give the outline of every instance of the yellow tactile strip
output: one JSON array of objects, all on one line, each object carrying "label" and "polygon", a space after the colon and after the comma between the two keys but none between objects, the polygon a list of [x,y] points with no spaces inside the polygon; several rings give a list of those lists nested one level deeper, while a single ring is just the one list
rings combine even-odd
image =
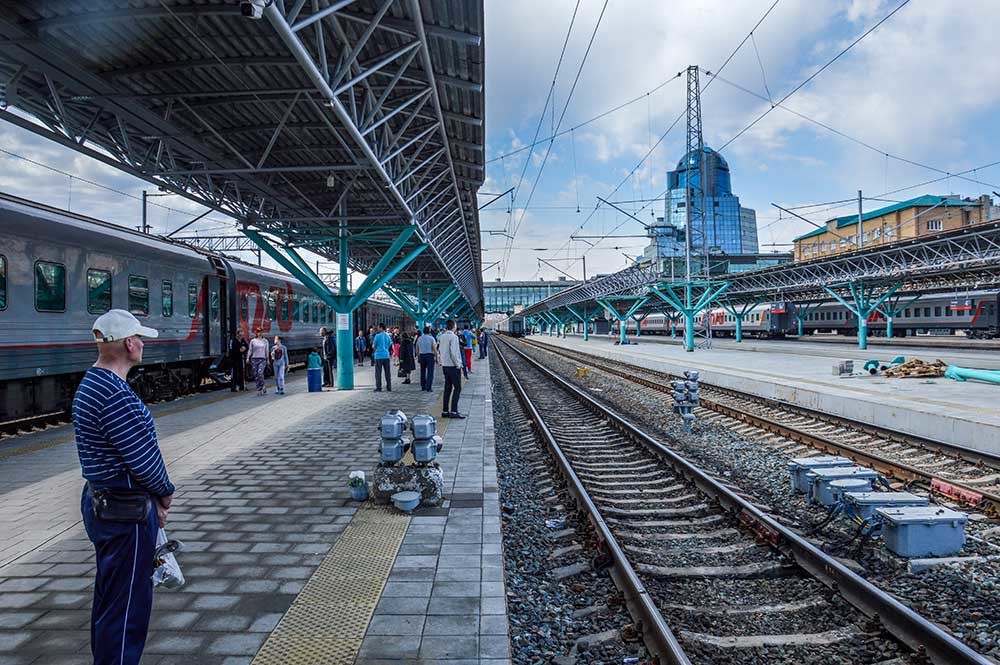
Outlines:
[{"label": "yellow tactile strip", "polygon": [[253,665],[350,665],[354,663],[369,623],[392,567],[410,521],[410,517],[391,508],[368,502],[361,507],[262,647],[253,661]]}]

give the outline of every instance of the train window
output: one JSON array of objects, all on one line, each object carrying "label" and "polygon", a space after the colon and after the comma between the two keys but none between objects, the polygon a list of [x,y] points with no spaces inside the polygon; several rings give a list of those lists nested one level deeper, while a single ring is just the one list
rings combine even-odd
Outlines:
[{"label": "train window", "polygon": [[924,310],[924,316],[926,317],[930,317],[931,315],[931,308],[929,307],[925,307]]},{"label": "train window", "polygon": [[268,292],[267,299],[267,313],[268,319],[272,321],[276,320],[277,307],[276,298],[276,293],[272,290]]},{"label": "train window", "polygon": [[315,323],[320,321],[319,316],[319,305],[317,302],[313,302],[312,307],[312,319]]},{"label": "train window", "polygon": [[944,311],[944,316],[949,317],[953,316],[953,312],[950,306],[945,306]]},{"label": "train window", "polygon": [[941,316],[941,307],[939,306],[935,306],[934,309],[934,316],[939,317]]},{"label": "train window", "polygon": [[910,308],[909,310],[908,308],[904,310],[903,315],[904,318],[909,318],[910,316]]},{"label": "train window", "polygon": [[161,286],[161,295],[162,313],[163,317],[173,317],[173,301],[172,282],[168,280],[163,280]]},{"label": "train window", "polygon": [[309,314],[309,302],[307,299],[303,299],[302,304],[302,323],[310,323]]},{"label": "train window", "polygon": [[291,296],[292,300],[292,320],[297,322],[300,321],[300,306],[299,297],[296,293]]},{"label": "train window", "polygon": [[220,303],[218,291],[212,290],[210,293],[210,316],[212,321],[218,321],[220,314]]},{"label": "train window", "polygon": [[112,306],[112,277],[110,272],[102,270],[92,269],[87,269],[87,311],[91,314],[102,314],[110,310]]},{"label": "train window", "polygon": [[282,321],[290,321],[291,319],[290,304],[289,295],[285,293],[282,293],[282,301],[281,312],[280,316]]},{"label": "train window", "polygon": [[197,284],[189,283],[188,288],[188,307],[189,317],[193,318],[197,315],[198,301],[198,289]]},{"label": "train window", "polygon": [[133,315],[140,316],[147,316],[149,313],[149,294],[148,281],[147,277],[130,275],[128,281],[128,309]]},{"label": "train window", "polygon": [[35,306],[38,311],[58,312],[65,311],[66,297],[66,270],[64,265],[56,263],[37,261],[35,265]]},{"label": "train window", "polygon": [[247,322],[249,313],[249,306],[248,297],[246,294],[242,294],[240,301],[240,319]]},{"label": "train window", "polygon": [[0,254],[0,310],[6,309],[7,305],[6,300],[7,276],[7,265],[6,258]]}]

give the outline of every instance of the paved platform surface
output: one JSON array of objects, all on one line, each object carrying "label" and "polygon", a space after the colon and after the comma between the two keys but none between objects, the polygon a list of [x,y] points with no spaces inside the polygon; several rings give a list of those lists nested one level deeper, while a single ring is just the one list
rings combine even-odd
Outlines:
[{"label": "paved platform surface", "polygon": [[[153,619],[143,664],[238,665],[250,663],[331,551],[359,508],[349,500],[347,481],[350,470],[372,468],[377,460],[376,418],[389,408],[440,415],[440,374],[434,395],[420,392],[418,385],[396,386],[395,392],[372,393],[373,374],[359,368],[355,391],[307,393],[301,376],[290,381],[287,396],[244,394],[161,409],[156,421],[164,457],[178,490],[167,531],[188,547],[180,559],[189,583],[183,590],[155,592]],[[483,361],[465,386],[460,407],[469,419],[447,422],[440,462],[446,473],[448,502],[407,519],[405,534],[378,600],[357,663],[508,663],[508,642],[488,365]],[[14,443],[0,451],[0,524],[0,665],[89,663],[89,611],[93,589],[93,550],[80,522],[79,499],[82,484],[70,431],[50,430],[27,440],[40,445],[37,450]]]},{"label": "paved platform surface", "polygon": [[1000,386],[972,381],[961,383],[946,379],[896,379],[868,376],[841,378],[832,375],[831,368],[839,360],[855,358],[855,366],[860,371],[859,360],[886,355],[881,351],[865,356],[863,351],[832,348],[827,354],[817,355],[787,352],[783,347],[762,342],[745,350],[734,350],[727,345],[715,344],[713,349],[688,352],[678,345],[659,343],[640,337],[636,345],[619,346],[603,336],[595,336],[585,343],[579,335],[562,338],[534,334],[529,340],[576,349],[666,372],[677,373],[686,369],[697,369],[706,383],[754,394],[965,447],[1000,454]]},{"label": "paved platform surface", "polygon": [[[770,340],[760,340],[748,337],[738,343],[732,338],[713,338],[713,348],[754,353],[758,352],[810,356],[828,359],[832,362],[837,360],[878,358],[884,362],[898,356],[928,360],[940,359],[946,363],[965,367],[985,369],[1000,369],[1000,345],[993,341],[975,340],[966,340],[956,337],[951,338],[950,346],[935,345],[933,340],[949,338],[931,338],[926,344],[922,339],[907,338],[907,341],[879,339],[877,345],[872,338],[868,350],[858,350],[856,339],[839,336],[819,337],[812,336],[800,339]],[[673,346],[682,346],[683,342],[681,337],[672,338],[667,335],[644,334],[637,339],[641,344],[657,344]],[[591,336],[591,339],[606,339],[607,335]],[[582,341],[582,335],[569,335],[579,337]],[[636,339],[631,333],[629,339]]]}]

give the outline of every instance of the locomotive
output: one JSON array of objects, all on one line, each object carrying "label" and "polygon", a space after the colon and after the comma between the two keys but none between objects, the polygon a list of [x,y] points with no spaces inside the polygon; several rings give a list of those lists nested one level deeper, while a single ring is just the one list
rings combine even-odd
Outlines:
[{"label": "locomotive", "polygon": [[[142,365],[130,372],[129,381],[144,401],[173,398],[212,384],[227,383],[229,339],[236,333],[249,337],[259,327],[268,336],[281,335],[292,363],[302,363],[311,348],[319,346],[318,328],[332,326],[335,313],[304,285],[285,273],[9,195],[0,193],[0,424],[67,413],[79,380],[97,357],[91,328],[96,317],[112,308],[127,309],[145,324],[158,330],[160,337],[146,341]],[[413,326],[399,307],[370,300],[354,312],[354,330],[363,330],[382,321],[388,325]]]}]

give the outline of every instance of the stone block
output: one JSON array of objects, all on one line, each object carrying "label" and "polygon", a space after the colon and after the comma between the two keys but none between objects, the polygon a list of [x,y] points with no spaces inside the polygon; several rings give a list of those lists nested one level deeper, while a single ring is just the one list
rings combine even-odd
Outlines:
[{"label": "stone block", "polygon": [[370,486],[374,500],[378,503],[385,504],[390,502],[393,494],[403,491],[415,491],[421,493],[421,506],[440,506],[444,499],[444,474],[438,465],[421,466],[407,465],[389,466],[377,465],[373,474]]}]

